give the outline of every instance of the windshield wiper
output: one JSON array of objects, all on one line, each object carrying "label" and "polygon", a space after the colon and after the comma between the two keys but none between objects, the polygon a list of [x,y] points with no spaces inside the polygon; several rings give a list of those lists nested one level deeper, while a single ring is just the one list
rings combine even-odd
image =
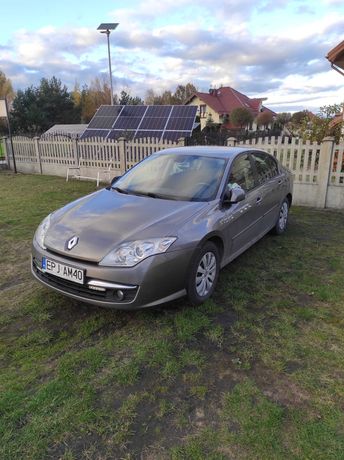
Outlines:
[{"label": "windshield wiper", "polygon": [[131,194],[139,196],[147,196],[153,198],[163,198],[162,194],[161,196],[152,192],[148,192],[134,191],[130,191]]},{"label": "windshield wiper", "polygon": [[120,188],[118,187],[112,187],[112,189],[120,193],[124,194],[128,194],[128,191]]}]

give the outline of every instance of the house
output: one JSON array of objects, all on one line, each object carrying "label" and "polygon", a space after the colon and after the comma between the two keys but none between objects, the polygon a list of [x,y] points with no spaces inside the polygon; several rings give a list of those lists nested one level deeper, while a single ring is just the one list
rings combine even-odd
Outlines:
[{"label": "house", "polygon": [[329,52],[326,57],[330,62],[331,63],[331,67],[335,69],[337,71],[344,76],[344,41],[340,43],[335,47],[331,50]]},{"label": "house", "polygon": [[[197,114],[200,118],[201,130],[206,126],[207,122],[212,122],[216,124],[220,124],[227,129],[237,129],[241,127],[233,125],[230,121],[230,115],[233,110],[240,107],[248,109],[253,116],[254,120],[247,128],[251,131],[255,131],[259,129],[265,129],[264,125],[258,129],[255,119],[260,112],[268,112],[275,118],[276,113],[264,106],[263,102],[267,98],[251,98],[230,87],[221,87],[217,89],[210,89],[208,93],[200,92],[196,92],[186,101],[186,105],[196,105],[198,108]],[[272,127],[270,123],[266,128]]]},{"label": "house", "polygon": [[42,135],[45,136],[59,136],[59,135],[68,137],[73,138],[79,137],[86,129],[88,125],[86,124],[55,124]]},{"label": "house", "polygon": [[[329,51],[326,57],[330,62],[332,68],[344,76],[344,40],[335,47]],[[344,122],[344,109],[341,114],[336,115],[330,124],[330,127],[333,128],[337,125]],[[341,132],[344,137],[344,125]]]}]

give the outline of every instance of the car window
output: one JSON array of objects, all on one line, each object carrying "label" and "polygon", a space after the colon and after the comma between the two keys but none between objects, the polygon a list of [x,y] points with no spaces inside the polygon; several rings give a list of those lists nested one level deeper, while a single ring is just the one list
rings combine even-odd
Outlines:
[{"label": "car window", "polygon": [[258,184],[262,184],[279,174],[278,173],[278,168],[277,163],[274,158],[270,155],[263,152],[252,152],[251,154],[254,161],[256,170],[257,172],[257,176]]},{"label": "car window", "polygon": [[232,165],[228,183],[232,189],[238,185],[246,191],[253,189],[255,185],[255,178],[254,173],[250,159],[248,154],[244,154],[235,159]]},{"label": "car window", "polygon": [[154,154],[150,157],[146,159],[126,173],[123,177],[116,182],[116,187],[121,189],[128,193],[142,195],[146,195],[157,198],[193,201],[209,201],[215,198],[223,176],[226,165],[226,158],[207,157],[203,155],[173,154],[164,153],[162,154]]}]

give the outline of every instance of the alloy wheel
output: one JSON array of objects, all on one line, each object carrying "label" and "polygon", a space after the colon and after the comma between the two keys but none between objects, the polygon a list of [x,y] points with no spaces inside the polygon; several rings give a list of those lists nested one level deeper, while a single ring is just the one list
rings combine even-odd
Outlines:
[{"label": "alloy wheel", "polygon": [[213,252],[206,252],[203,256],[199,263],[196,273],[196,291],[199,296],[202,297],[206,296],[209,293],[213,286],[216,275],[217,267],[217,263],[215,255]]}]

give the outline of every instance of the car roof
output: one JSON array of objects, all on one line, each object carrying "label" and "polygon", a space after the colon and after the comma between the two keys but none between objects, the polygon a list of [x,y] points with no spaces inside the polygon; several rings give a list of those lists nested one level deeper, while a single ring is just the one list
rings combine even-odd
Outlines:
[{"label": "car roof", "polygon": [[195,155],[220,158],[220,157],[229,159],[234,157],[241,153],[249,151],[258,150],[260,149],[251,148],[251,146],[243,147],[233,147],[211,146],[192,146],[188,147],[174,147],[163,150],[155,153],[162,154],[178,154]]}]

